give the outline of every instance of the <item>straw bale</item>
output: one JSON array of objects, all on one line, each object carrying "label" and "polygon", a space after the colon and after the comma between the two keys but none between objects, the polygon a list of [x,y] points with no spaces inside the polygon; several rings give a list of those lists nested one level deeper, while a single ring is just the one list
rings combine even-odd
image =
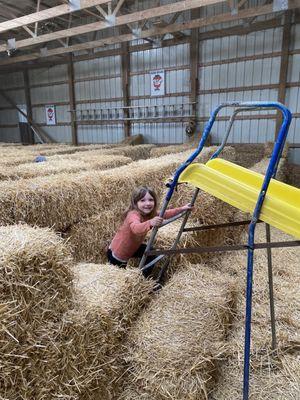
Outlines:
[{"label": "straw bale", "polygon": [[61,238],[49,229],[34,228],[24,225],[0,227],[0,259],[1,291],[0,298],[1,303],[8,302],[18,306],[19,311],[12,329],[20,333],[18,324],[25,325],[30,323],[31,329],[34,324],[47,319],[55,319],[67,309],[72,293],[71,286],[72,275],[69,269],[71,261],[69,253]]},{"label": "straw bale", "polygon": [[76,261],[97,262],[103,262],[107,261],[106,251],[115,233],[122,221],[122,215],[124,211],[119,204],[110,208],[84,220],[79,223],[73,225],[68,231],[66,235],[73,256]]},{"label": "straw bale", "polygon": [[128,146],[120,147],[112,149],[105,150],[104,154],[115,155],[123,155],[131,158],[135,161],[139,160],[148,159],[150,156],[151,149],[155,147],[155,145],[151,144],[142,144],[140,145]]},{"label": "straw bale", "polygon": [[236,163],[247,168],[248,168],[257,163],[264,157],[264,148],[263,144],[231,144],[231,145],[236,151]]},{"label": "straw bale", "polygon": [[[276,177],[277,180],[284,182],[286,181],[287,164],[286,160],[282,158],[279,162]],[[260,162],[252,166],[251,169],[252,171],[260,173],[264,175],[265,175],[269,164],[270,160],[269,158],[263,158]]]},{"label": "straw bale", "polygon": [[[264,144],[264,157],[270,158],[272,155],[274,147],[274,142],[267,142],[265,143]],[[283,150],[282,155],[281,157],[285,159],[288,157],[289,148],[289,144],[290,143],[286,142],[284,147]]]},{"label": "straw bale", "polygon": [[149,301],[151,294],[151,289],[154,283],[150,280],[146,280],[139,271],[128,269],[124,269],[108,264],[92,264],[82,263],[76,265],[73,269],[75,280],[75,289],[77,297],[82,304],[79,306],[93,310],[101,308],[101,312],[108,314],[115,333],[114,339],[123,334],[127,330],[139,313],[142,307]]},{"label": "straw bale", "polygon": [[142,134],[140,134],[136,135],[130,136],[124,139],[121,143],[123,145],[133,145],[131,146],[137,145],[144,144],[144,139]]},{"label": "straw bale", "polygon": [[131,158],[122,156],[116,156],[112,157],[108,156],[101,156],[94,158],[90,158],[87,153],[84,158],[75,160],[69,159],[50,159],[45,162],[39,163],[23,164],[11,169],[11,179],[21,178],[25,178],[25,179],[68,172],[72,173],[94,169],[97,170],[103,170],[117,167],[128,164],[133,161]]},{"label": "straw bale", "polygon": [[[190,155],[189,151],[175,155],[169,155],[157,159],[141,160],[129,165],[106,171],[91,171],[74,174],[60,174],[23,180],[15,182],[4,181],[0,183],[0,223],[5,224],[11,224],[21,221],[31,225],[46,226],[52,226],[58,230],[65,230],[71,225],[104,209],[119,201],[121,207],[125,192],[129,194],[135,186],[144,185],[154,186],[159,194],[163,191],[166,178]],[[205,162],[213,152],[214,148],[206,148],[200,158]],[[139,146],[135,146],[131,149],[135,149]],[[126,205],[123,209],[127,208],[128,202]]]},{"label": "straw bale", "polygon": [[[12,400],[21,398],[32,399],[31,390],[28,386],[32,378],[28,375],[32,367],[32,361],[41,343],[39,331],[47,323],[56,323],[72,304],[73,300],[72,280],[73,276],[69,268],[71,263],[70,256],[61,238],[49,229],[34,228],[23,225],[18,226],[0,227],[0,311],[1,317],[0,340],[0,377],[1,395]],[[18,397],[21,392],[24,397]]]},{"label": "straw bale", "polygon": [[[250,400],[294,400],[299,399],[300,387],[300,358],[299,354],[281,354],[276,361],[268,359],[263,366],[251,370],[250,385]],[[215,390],[208,399],[212,400],[220,400],[237,399],[242,398],[242,388],[243,366],[242,358],[236,358],[231,359],[222,366],[221,371],[221,378]]]},{"label": "straw bale", "polygon": [[185,144],[175,145],[164,146],[158,147],[154,147],[152,150],[151,148],[150,157],[154,158],[169,154],[182,152],[193,148],[193,146],[189,143],[183,143]]},{"label": "straw bale", "polygon": [[[254,279],[253,286],[251,344],[251,399],[296,399],[299,392],[299,354],[298,350],[300,342],[299,334],[300,328],[300,278],[299,265],[300,249],[296,247],[272,249],[273,280],[276,322],[276,329],[278,348],[275,352],[271,350],[271,336],[267,263],[267,250],[255,250],[254,255]],[[236,252],[221,256],[212,268],[216,267],[225,273],[234,274],[237,281],[237,300],[236,311],[232,323],[232,330],[228,336],[229,341],[230,357],[221,368],[220,381],[212,395],[211,400],[218,400],[241,397],[243,368],[242,367],[244,339],[245,299],[245,282],[247,259],[247,252]],[[275,228],[271,228],[271,240],[276,241],[293,240],[290,236],[281,232]],[[264,223],[256,226],[255,242],[266,242]],[[245,233],[242,242],[246,242],[247,237]]]},{"label": "straw bale", "polygon": [[[67,233],[74,257],[79,261],[89,261],[98,262],[106,259],[105,250],[111,239],[120,221],[120,217],[128,206],[131,193],[133,188],[140,185],[146,185],[154,187],[159,196],[165,191],[164,183],[167,177],[174,173],[179,164],[185,161],[191,153],[187,151],[173,155],[167,155],[156,159],[142,160],[131,164],[127,167],[118,168],[107,173],[111,176],[111,182],[110,186],[111,190],[116,189],[109,197],[114,201],[96,215],[84,219],[76,225],[70,227],[70,229]],[[200,158],[201,162],[206,162],[215,150],[215,148],[206,148]],[[181,205],[187,203],[191,197],[181,198]],[[118,181],[118,186],[113,189],[113,182]],[[229,148],[225,153],[232,154]]]},{"label": "straw bale", "polygon": [[[77,307],[63,317],[63,321],[58,325],[55,339],[48,342],[47,347],[43,353],[43,359],[40,363],[42,370],[40,385],[46,393],[51,393],[54,399],[63,398],[82,399],[114,399],[118,386],[115,382],[124,371],[120,359],[120,348],[123,339],[141,309],[150,299],[153,282],[145,279],[137,271],[125,270],[111,265],[79,264],[73,267]],[[45,395],[45,399],[50,398]]]},{"label": "straw bale", "polygon": [[17,154],[14,152],[13,154],[7,155],[7,154],[2,157],[1,156],[0,165],[2,166],[11,167],[26,163],[33,162],[35,157],[33,154],[23,153],[21,152]]},{"label": "straw bale", "polygon": [[234,300],[234,283],[220,274],[210,272],[201,265],[197,265],[185,269],[174,275],[137,321],[126,343],[128,370],[124,385],[125,389],[121,398],[130,400],[137,399],[153,400],[172,399],[196,400],[207,399],[208,394],[214,386],[217,372],[216,367],[216,362],[223,357],[226,347],[224,342],[231,317]]}]

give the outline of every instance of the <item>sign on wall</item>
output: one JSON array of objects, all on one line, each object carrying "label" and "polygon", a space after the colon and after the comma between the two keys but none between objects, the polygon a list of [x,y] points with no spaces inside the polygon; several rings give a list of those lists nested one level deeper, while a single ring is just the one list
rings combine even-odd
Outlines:
[{"label": "sign on wall", "polygon": [[161,71],[154,71],[150,73],[151,79],[151,96],[158,96],[165,95],[165,71],[163,70],[159,70]]},{"label": "sign on wall", "polygon": [[53,105],[48,105],[45,107],[46,117],[46,124],[49,125],[56,125],[56,113],[55,106]]}]

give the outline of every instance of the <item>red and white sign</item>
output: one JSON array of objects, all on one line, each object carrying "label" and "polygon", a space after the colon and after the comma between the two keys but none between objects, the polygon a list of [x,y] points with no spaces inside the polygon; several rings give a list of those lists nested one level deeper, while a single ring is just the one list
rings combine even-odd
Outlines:
[{"label": "red and white sign", "polygon": [[158,96],[165,95],[165,71],[163,70],[159,71],[154,71],[150,73],[151,81],[151,96]]},{"label": "red and white sign", "polygon": [[46,124],[49,125],[56,125],[56,113],[55,106],[53,105],[49,105],[45,107],[46,117]]}]

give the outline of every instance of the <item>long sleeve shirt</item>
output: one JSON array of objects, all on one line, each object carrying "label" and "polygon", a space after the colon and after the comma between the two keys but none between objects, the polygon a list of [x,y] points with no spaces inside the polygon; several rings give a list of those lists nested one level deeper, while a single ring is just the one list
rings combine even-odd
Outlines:
[{"label": "long sleeve shirt", "polygon": [[[132,209],[127,215],[123,223],[116,233],[109,247],[116,258],[121,261],[127,262],[129,258],[131,258],[141,245],[144,241],[147,234],[152,228],[150,224],[150,220],[145,219],[138,211]],[[169,219],[183,211],[182,208],[167,209],[164,215],[164,219]]]}]

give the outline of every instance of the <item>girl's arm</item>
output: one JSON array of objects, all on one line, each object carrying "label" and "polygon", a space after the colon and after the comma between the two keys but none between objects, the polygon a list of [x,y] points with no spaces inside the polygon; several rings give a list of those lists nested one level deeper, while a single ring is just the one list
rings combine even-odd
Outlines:
[{"label": "girl's arm", "polygon": [[173,217],[175,216],[183,211],[187,210],[191,210],[194,208],[189,204],[188,204],[181,207],[170,209],[166,210],[163,216],[164,219],[168,219]]},{"label": "girl's arm", "polygon": [[137,213],[133,213],[129,216],[128,221],[129,225],[132,232],[137,235],[144,235],[152,228],[151,221],[152,220],[144,221],[146,222],[141,222],[141,218],[140,217]]}]

